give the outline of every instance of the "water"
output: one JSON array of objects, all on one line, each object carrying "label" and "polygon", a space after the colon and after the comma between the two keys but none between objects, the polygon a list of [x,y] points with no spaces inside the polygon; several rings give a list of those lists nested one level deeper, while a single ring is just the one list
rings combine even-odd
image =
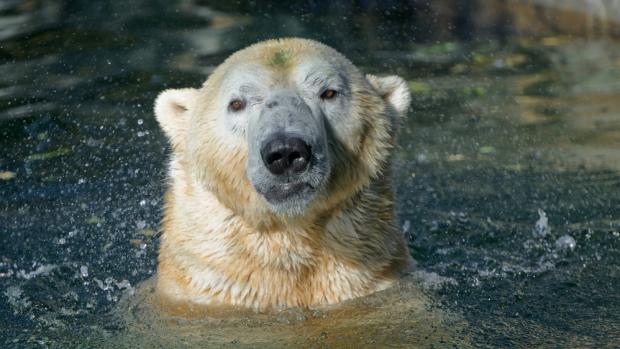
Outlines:
[{"label": "water", "polygon": [[[368,13],[355,6],[322,4],[260,7],[264,2],[238,3],[173,2],[1,1],[0,12],[0,344],[8,348],[127,347],[280,347],[407,346],[436,347],[620,347],[620,166],[620,48],[611,22],[608,37],[593,36],[586,30],[573,38],[537,28],[527,35],[515,35],[512,27],[491,25],[480,5],[460,9],[464,18],[451,19],[431,5],[418,4],[399,14],[388,5],[366,4]],[[229,310],[198,312],[195,319],[162,318],[148,309],[149,279],[155,272],[167,145],[151,114],[154,96],[164,88],[196,86],[230,53],[259,39],[295,34],[321,40],[342,51],[368,73],[396,73],[409,80],[414,102],[407,124],[401,131],[399,160],[396,165],[399,215],[418,270],[393,289],[334,308],[311,311],[295,309],[275,314],[255,314]],[[449,23],[460,29],[448,32]]]}]

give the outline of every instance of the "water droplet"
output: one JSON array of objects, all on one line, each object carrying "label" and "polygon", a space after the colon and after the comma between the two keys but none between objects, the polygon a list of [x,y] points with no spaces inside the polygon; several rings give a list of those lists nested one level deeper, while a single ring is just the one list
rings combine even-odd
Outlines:
[{"label": "water droplet", "polygon": [[575,240],[572,236],[568,235],[563,235],[555,241],[555,246],[558,251],[572,251],[574,250],[576,246],[576,242]]},{"label": "water droplet", "polygon": [[84,265],[83,264],[80,268],[80,275],[85,278],[88,277],[89,274],[88,267]]},{"label": "water droplet", "polygon": [[546,214],[542,209],[538,209],[539,218],[537,222],[535,223],[534,234],[539,237],[543,237],[549,233],[550,232],[550,228],[548,224],[548,218]]},{"label": "water droplet", "polygon": [[416,162],[421,163],[419,164],[424,164],[429,162],[428,156],[427,155],[423,153],[420,153],[416,155]]},{"label": "water droplet", "polygon": [[408,233],[410,229],[411,225],[410,221],[409,220],[405,220],[404,225],[403,223],[402,229],[404,233]]}]

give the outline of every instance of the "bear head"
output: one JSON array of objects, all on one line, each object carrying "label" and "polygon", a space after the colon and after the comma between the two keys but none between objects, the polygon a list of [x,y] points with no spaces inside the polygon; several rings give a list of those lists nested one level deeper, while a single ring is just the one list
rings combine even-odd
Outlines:
[{"label": "bear head", "polygon": [[182,168],[189,186],[197,186],[214,194],[223,205],[257,228],[325,219],[372,180],[387,174],[399,121],[405,115],[410,103],[410,95],[406,82],[398,76],[379,77],[363,74],[347,59],[332,48],[311,40],[291,38],[261,42],[237,52],[216,68],[201,88],[172,89],[162,92],[156,101],[155,114],[173,148],[173,162]]}]

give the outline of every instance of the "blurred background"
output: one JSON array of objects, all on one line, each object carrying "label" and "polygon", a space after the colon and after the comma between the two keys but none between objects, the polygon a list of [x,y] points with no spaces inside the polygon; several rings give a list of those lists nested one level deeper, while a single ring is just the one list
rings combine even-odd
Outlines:
[{"label": "blurred background", "polygon": [[[409,117],[401,132],[396,184],[401,224],[419,268],[418,276],[436,308],[457,314],[468,324],[460,334],[481,347],[620,347],[620,0],[448,0],[264,1],[152,0],[122,1],[0,0],[0,346],[10,348],[112,347],[110,340],[126,328],[110,314],[120,299],[155,272],[168,146],[152,115],[153,100],[163,88],[198,87],[218,64],[233,52],[259,40],[289,36],[317,39],[341,51],[366,73],[402,75],[407,81],[414,97]],[[374,338],[364,338],[366,345],[411,345],[417,341],[414,320],[403,316]],[[300,343],[318,347],[329,346],[329,329],[313,328]],[[209,345],[218,334],[217,326],[194,335],[192,345],[177,337],[175,346]],[[250,339],[225,338],[228,347],[253,346]],[[444,342],[439,336],[434,343],[464,347],[463,342]],[[355,334],[356,323],[340,324]]]}]

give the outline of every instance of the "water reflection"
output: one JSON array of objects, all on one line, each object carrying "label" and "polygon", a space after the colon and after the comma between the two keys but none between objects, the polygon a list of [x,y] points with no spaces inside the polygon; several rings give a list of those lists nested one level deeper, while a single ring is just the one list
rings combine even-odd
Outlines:
[{"label": "water reflection", "polygon": [[[425,292],[419,286],[420,280],[409,276],[393,288],[370,296],[325,309],[304,310],[295,308],[273,313],[259,314],[232,309],[197,308],[192,310],[194,319],[178,318],[173,315],[163,316],[158,312],[154,312],[149,304],[152,298],[153,285],[150,281],[142,287],[137,296],[127,300],[127,304],[122,303],[118,310],[126,313],[117,314],[124,324],[124,331],[113,340],[114,346],[133,347],[137,345],[175,347],[181,340],[186,347],[220,347],[231,345],[238,347],[262,347],[287,348],[292,346],[315,347],[370,347],[389,343],[395,347],[410,347],[412,343],[424,347],[435,345],[469,347],[467,335],[462,332],[464,323],[458,316],[434,308]],[[422,275],[423,279],[439,288],[444,281],[437,276]],[[188,309],[182,309],[182,314],[188,314]]]}]

